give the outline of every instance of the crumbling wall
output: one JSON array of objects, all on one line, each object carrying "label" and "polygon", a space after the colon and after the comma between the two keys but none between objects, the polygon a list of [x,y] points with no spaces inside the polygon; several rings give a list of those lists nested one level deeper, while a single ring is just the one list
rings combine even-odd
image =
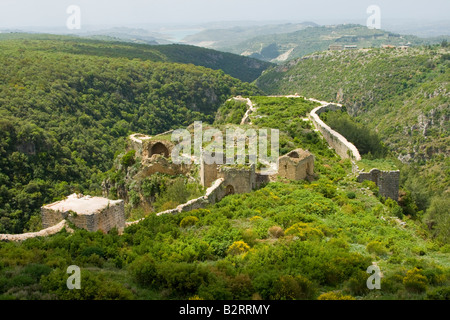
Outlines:
[{"label": "crumbling wall", "polygon": [[59,232],[63,229],[65,228],[69,230],[71,230],[67,225],[67,220],[63,220],[58,223],[48,228],[46,228],[37,232],[18,234],[0,234],[0,241],[23,241],[32,238],[49,236],[55,234]]},{"label": "crumbling wall", "polygon": [[155,140],[151,139],[153,140],[144,140],[142,146],[142,157],[143,159],[150,158],[155,154],[160,154],[162,153],[161,149],[165,149],[164,154],[165,158],[170,158],[171,156],[172,151],[174,147],[174,144],[169,141],[161,140]]},{"label": "crumbling wall", "polygon": [[368,172],[361,172],[357,178],[358,182],[362,182],[366,180],[372,181],[378,186],[380,195],[384,197],[394,199],[392,200],[398,201],[398,197],[400,176],[400,170],[392,171],[382,171],[376,168]]},{"label": "crumbling wall", "polygon": [[57,205],[59,202],[46,206],[41,207],[41,215],[43,228],[47,228],[53,226],[59,223],[63,220],[67,220],[73,223],[76,227],[85,229],[94,232],[98,230],[105,232],[107,232],[113,228],[117,228],[120,232],[124,230],[125,225],[124,200],[108,200],[108,205],[91,212],[83,213],[79,213],[72,211],[69,204],[65,209],[61,210],[52,208],[53,205]]},{"label": "crumbling wall", "polygon": [[213,182],[213,181],[217,180],[218,167],[216,163],[211,164],[207,164],[203,161],[201,161],[200,166],[200,181],[203,186],[206,187],[210,186]]},{"label": "crumbling wall", "polygon": [[146,140],[151,139],[151,137],[143,134],[136,133],[129,136],[127,146],[128,146],[128,150],[132,150],[131,149],[136,151],[136,152],[135,156],[140,157],[142,156],[143,146],[143,142]]},{"label": "crumbling wall", "polygon": [[218,177],[224,179],[224,183],[225,189],[228,185],[233,187],[233,193],[241,194],[242,193],[248,193],[256,188],[256,182],[255,165],[253,164],[249,166],[240,167],[230,166],[223,166],[219,167]]},{"label": "crumbling wall", "polygon": [[[215,181],[212,184],[206,191],[205,195],[196,199],[189,200],[189,201],[176,207],[176,208],[157,213],[157,216],[168,214],[174,214],[193,210],[203,208],[210,204],[213,204],[221,200],[226,194],[224,191],[224,179],[220,178]],[[126,224],[127,226],[138,222],[143,219],[133,222],[127,222]]]},{"label": "crumbling wall", "polygon": [[278,171],[277,176],[283,177],[292,180],[301,180],[305,179],[314,175],[314,156],[310,152],[300,149],[296,149],[285,155],[279,158],[278,167]]},{"label": "crumbling wall", "polygon": [[57,211],[47,208],[43,207],[41,207],[41,215],[42,225],[44,229],[48,228],[55,225],[59,223],[63,220],[67,218],[69,212],[65,212]]},{"label": "crumbling wall", "polygon": [[310,120],[314,123],[315,127],[319,130],[325,139],[328,143],[335,151],[340,157],[344,159],[349,158],[358,161],[362,159],[356,147],[351,143],[343,136],[337,132],[332,129],[321,120],[319,116],[320,113],[330,110],[334,111],[341,109],[341,105],[331,104],[320,106],[312,110],[309,115]]},{"label": "crumbling wall", "polygon": [[176,164],[165,158],[159,155],[155,155],[150,159],[144,159],[141,167],[139,171],[133,179],[139,179],[143,178],[148,177],[157,172],[172,175],[177,175],[181,174],[185,175],[192,169],[192,165],[188,164],[180,163],[182,164]]}]

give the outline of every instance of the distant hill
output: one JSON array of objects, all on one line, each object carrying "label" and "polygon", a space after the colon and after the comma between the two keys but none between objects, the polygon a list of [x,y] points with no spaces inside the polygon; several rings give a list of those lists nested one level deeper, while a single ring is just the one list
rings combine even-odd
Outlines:
[{"label": "distant hill", "polygon": [[[318,25],[313,22],[305,22],[301,23],[272,24],[257,26],[237,26],[230,28],[210,28],[184,38],[183,42],[194,45],[220,50],[240,45],[250,39],[260,36],[283,33],[288,33],[304,29],[310,27],[314,27]],[[238,52],[239,55],[242,52]]]},{"label": "distant hill", "polygon": [[[330,45],[355,45],[359,48],[378,47],[384,44],[388,44],[397,46],[409,44],[414,45],[433,44],[441,42],[443,38],[429,38],[425,39],[414,36],[397,34],[388,31],[373,29],[369,29],[365,26],[350,24],[344,25],[322,26],[314,26],[300,29],[293,32],[268,34],[246,39],[239,43],[214,46],[215,49],[260,59],[265,61],[269,61],[279,63],[296,58],[318,51],[327,50]],[[221,33],[216,36],[220,39]]]},{"label": "distant hill", "polygon": [[122,57],[130,59],[138,58],[144,60],[167,62],[172,62],[202,66],[216,70],[221,69],[226,73],[236,78],[246,82],[251,82],[261,75],[262,72],[272,65],[270,63],[229,53],[219,52],[214,50],[185,45],[176,44],[166,45],[150,45],[131,43],[120,41],[112,41],[112,38],[99,36],[99,40],[69,36],[41,34],[6,33],[0,35],[0,40],[27,40],[30,45],[33,40],[30,50],[48,50],[49,41],[64,41],[64,46],[58,46],[58,50],[73,54],[92,55],[106,57]]},{"label": "distant hill", "polygon": [[413,173],[417,179],[422,176],[429,177],[416,182],[421,185],[427,185],[435,192],[439,193],[450,189],[449,161],[450,145],[450,48],[437,45],[432,47],[410,48],[406,50],[396,49],[372,49],[334,52],[330,51],[317,53],[294,60],[266,71],[256,82],[261,89],[270,94],[289,94],[296,93],[309,97],[343,103],[351,115],[356,116],[359,121],[376,130],[398,159],[405,163],[420,165]]},{"label": "distant hill", "polygon": [[171,42],[167,40],[168,36],[160,33],[156,32],[149,31],[141,28],[135,28],[117,27],[108,29],[92,31],[78,34],[82,37],[99,40],[112,41],[121,41],[134,43],[155,45],[162,44],[170,44]]}]

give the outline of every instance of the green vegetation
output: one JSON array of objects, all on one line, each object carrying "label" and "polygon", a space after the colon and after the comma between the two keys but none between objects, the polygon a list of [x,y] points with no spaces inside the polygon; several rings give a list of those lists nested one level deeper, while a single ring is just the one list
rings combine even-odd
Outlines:
[{"label": "green vegetation", "polygon": [[362,156],[366,156],[370,158],[374,157],[377,158],[382,158],[387,154],[387,149],[384,145],[376,132],[369,129],[365,126],[357,123],[343,110],[339,111],[329,111],[320,114],[320,118],[333,129],[343,135],[347,140],[355,145]]},{"label": "green vegetation", "polygon": [[[376,185],[369,180],[361,184],[355,181],[350,160],[341,160],[316,133],[306,116],[317,104],[301,98],[280,98],[256,96],[258,89],[217,71],[200,67],[130,58],[123,49],[124,57],[105,57],[107,48],[99,42],[38,40],[0,40],[0,61],[6,74],[0,81],[0,181],[0,232],[40,228],[36,213],[41,205],[74,191],[100,193],[102,181],[111,198],[125,198],[127,218],[143,220],[126,228],[122,236],[114,229],[107,234],[76,229],[71,233],[65,230],[53,236],[17,242],[0,242],[0,299],[317,299],[321,300],[384,299],[449,299],[450,278],[448,200],[439,191],[449,186],[444,178],[424,186],[415,168],[400,165],[404,190],[399,203],[379,197]],[[159,173],[133,180],[142,163],[133,151],[124,152],[124,142],[128,133],[139,132],[151,135],[190,124],[195,120],[222,123],[238,121],[244,109],[241,103],[224,103],[233,94],[250,95],[257,109],[250,117],[252,124],[244,127],[280,129],[281,155],[295,148],[309,149],[315,156],[313,181],[277,181],[247,194],[229,195],[214,205],[188,212],[158,216],[154,212],[166,210],[205,193],[197,182],[195,169],[186,176],[172,176]],[[301,60],[294,69],[303,63],[323,77],[312,78],[313,73],[292,73],[291,83],[282,76],[272,90],[298,85],[300,77],[307,77],[313,84],[305,82],[294,91],[311,97],[316,85],[327,83],[316,97],[326,99],[340,91],[333,92],[334,85],[344,89],[343,80],[357,93],[372,84],[372,91],[353,104],[346,103],[349,111],[357,116],[356,123],[345,115],[340,116],[353,132],[370,136],[373,129],[392,146],[404,144],[384,121],[384,113],[396,113],[390,102],[417,101],[406,116],[394,120],[403,123],[419,106],[429,106],[422,111],[446,116],[446,107],[432,109],[431,103],[446,104],[446,98],[439,94],[419,102],[417,88],[446,86],[447,60],[437,47],[407,60],[398,52],[392,56],[379,51],[325,54],[319,67],[310,59]],[[82,290],[66,290],[68,265],[78,265],[82,271]],[[381,290],[367,290],[367,268],[375,262],[382,270]],[[370,60],[365,64],[348,59],[350,54],[363,59],[365,53],[382,65],[379,72],[387,80],[381,81],[366,70],[377,70]],[[350,63],[368,78],[363,80],[344,66]],[[363,131],[364,116],[378,114],[367,126],[370,130]],[[411,89],[395,83],[411,76]],[[262,82],[275,79],[273,70],[261,77]],[[367,151],[377,153],[383,144],[373,143]],[[378,159],[360,162],[366,165],[390,162]],[[432,50],[436,51],[429,66],[416,64],[430,59]],[[448,136],[445,122],[439,136],[445,140]],[[349,92],[342,89],[341,99],[350,101]],[[438,134],[430,124],[430,142]],[[388,72],[385,59],[395,67]],[[432,156],[439,165],[439,153]]]},{"label": "green vegetation", "polygon": [[[85,192],[94,195],[100,193],[103,173],[111,168],[115,153],[123,149],[125,137],[132,132],[154,134],[187,125],[196,120],[213,122],[216,109],[233,94],[251,94],[258,91],[252,86],[226,75],[222,72],[195,66],[135,59],[138,48],[144,56],[151,47],[75,39],[69,37],[29,35],[27,40],[14,39],[22,35],[2,35],[13,39],[0,41],[0,63],[3,69],[0,88],[0,233],[20,233],[26,230],[34,230],[38,225],[31,217],[38,214],[41,205],[52,202],[74,192]],[[129,154],[122,159],[122,165],[129,166],[133,164],[133,155]],[[49,37],[45,40],[35,40],[43,37]]]},{"label": "green vegetation", "polygon": [[[409,202],[409,214],[413,216],[424,216],[431,203],[431,198],[448,198],[450,182],[450,160],[448,156],[448,147],[450,143],[449,95],[450,55],[448,46],[435,45],[424,47],[410,48],[406,50],[394,49],[375,49],[333,52],[321,52],[266,71],[257,81],[258,86],[270,94],[287,94],[298,93],[305,96],[328,101],[336,101],[343,104],[348,112],[357,123],[355,127],[366,128],[368,132],[375,131],[382,142],[389,150],[391,155],[400,160],[396,165],[401,173],[402,200]],[[341,125],[338,130],[346,131],[345,127]]]},{"label": "green vegetation", "polygon": [[[201,66],[215,70],[220,70],[242,81],[251,82],[260,76],[262,72],[272,65],[270,63],[229,53],[212,50],[193,46],[176,44],[168,45],[153,45],[137,44],[115,41],[106,41],[94,40],[76,37],[45,34],[35,34],[5,33],[0,35],[0,40],[24,40],[23,44],[26,45],[26,51],[31,50],[46,51],[56,49],[56,51],[72,54],[89,55],[101,57],[116,58],[122,58],[146,60],[157,62],[167,62],[187,64],[193,64],[197,66]],[[62,40],[64,43],[63,47],[61,44]],[[28,46],[31,44],[33,49]]]},{"label": "green vegetation", "polygon": [[369,172],[371,169],[376,168],[380,170],[385,171],[398,170],[398,169],[394,161],[389,159],[362,159],[361,161],[357,162],[357,164],[360,170],[364,169],[365,172]]},{"label": "green vegetation", "polygon": [[[265,299],[325,299],[324,293],[336,290],[338,295],[361,299],[417,299],[441,297],[435,294],[449,285],[450,273],[448,256],[433,241],[422,239],[424,230],[410,220],[407,228],[402,228],[393,220],[380,219],[388,216],[387,209],[372,196],[356,191],[357,199],[346,199],[344,191],[339,191],[330,199],[322,192],[330,181],[324,177],[321,182],[274,183],[249,194],[228,196],[215,206],[176,215],[150,216],[140,223],[127,228],[124,235],[93,233],[78,229],[71,235],[64,232],[48,238],[28,240],[22,243],[0,243],[0,292],[3,298],[41,299],[46,298],[71,299],[185,299],[195,296],[205,299],[249,299],[259,297]],[[82,267],[83,291],[63,290],[67,276],[64,269],[72,263]],[[366,268],[376,260],[385,276],[381,281],[382,291],[370,291],[364,288],[367,278]],[[274,225],[287,231],[275,239],[268,232]],[[339,188],[350,185],[343,175]]]},{"label": "green vegetation", "polygon": [[[32,239],[19,243],[0,243],[0,298],[18,299],[216,299],[442,299],[448,296],[446,289],[450,283],[450,262],[445,239],[438,237],[433,239],[426,226],[419,221],[405,218],[407,226],[401,226],[396,216],[400,207],[393,201],[381,202],[375,195],[376,187],[362,188],[351,175],[351,163],[337,158],[325,143],[310,143],[316,156],[315,169],[317,176],[315,181],[289,181],[272,183],[251,193],[231,195],[208,207],[174,215],[157,216],[152,212],[140,223],[129,226],[121,237],[114,230],[107,234],[77,230],[72,234],[63,232],[47,238]],[[302,118],[316,105],[302,99],[281,99],[277,106],[275,98],[251,97],[257,102],[258,112],[251,118],[281,129],[283,138],[289,148],[309,142]],[[188,184],[180,179],[159,174],[155,174],[140,182],[139,192],[148,196],[168,200],[175,199]],[[74,263],[83,269],[83,290],[75,292],[63,290],[67,277],[64,270]],[[383,272],[380,290],[369,291],[366,286],[367,268],[375,260]],[[289,122],[284,115],[292,104],[301,112]],[[111,170],[109,175],[124,180],[123,171]],[[140,164],[136,162],[125,170],[135,170]],[[126,162],[123,155],[116,158],[116,162]],[[136,209],[144,204],[138,203]]]},{"label": "green vegetation", "polygon": [[227,123],[239,125],[247,110],[247,102],[243,101],[230,100],[226,102],[223,106],[221,106],[216,114],[215,124],[227,124]]},{"label": "green vegetation", "polygon": [[296,148],[301,148],[306,149],[313,153],[317,152],[322,156],[328,156],[332,157],[335,155],[325,147],[326,144],[313,129],[311,122],[306,117],[308,112],[318,105],[302,98],[268,97],[260,96],[250,97],[257,111],[250,114],[250,119],[255,126],[269,128],[280,129],[280,154],[284,154]]}]

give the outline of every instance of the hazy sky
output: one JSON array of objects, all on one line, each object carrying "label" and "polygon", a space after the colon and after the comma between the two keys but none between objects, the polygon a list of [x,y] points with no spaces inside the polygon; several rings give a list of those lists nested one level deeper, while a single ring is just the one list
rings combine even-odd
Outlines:
[{"label": "hazy sky", "polygon": [[82,24],[89,25],[112,25],[123,26],[137,24],[157,24],[168,23],[189,24],[219,21],[240,21],[244,20],[259,21],[276,21],[287,20],[291,21],[342,22],[348,20],[365,22],[368,16],[366,10],[369,5],[378,5],[381,9],[381,18],[388,20],[449,20],[450,0],[301,0],[124,0],[0,0],[0,28],[17,28],[23,26],[41,26],[64,27],[68,16],[66,10],[69,5],[78,5],[81,9]]}]

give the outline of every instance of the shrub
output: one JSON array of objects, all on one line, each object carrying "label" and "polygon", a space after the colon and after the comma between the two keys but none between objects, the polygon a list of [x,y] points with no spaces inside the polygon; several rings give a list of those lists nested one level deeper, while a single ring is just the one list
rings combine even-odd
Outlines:
[{"label": "shrub", "polygon": [[399,206],[397,202],[389,198],[385,200],[385,205],[388,206],[390,210],[392,215],[397,217],[401,219],[402,217],[403,219],[403,211],[401,207]]},{"label": "shrub", "polygon": [[450,300],[450,287],[441,287],[427,293],[426,299],[429,300]]},{"label": "shrub", "polygon": [[253,281],[253,285],[255,289],[261,298],[265,300],[269,299],[275,296],[276,293],[274,287],[275,287],[275,283],[279,280],[280,276],[278,272],[274,270],[267,270],[267,272],[263,272],[257,273]]},{"label": "shrub", "polygon": [[351,294],[359,296],[362,295],[369,293],[369,289],[367,287],[367,280],[369,276],[369,274],[363,271],[359,271],[349,279],[347,283],[347,287]]},{"label": "shrub", "polygon": [[346,240],[345,240],[341,238],[331,238],[328,242],[329,245],[344,249],[348,249],[349,247],[349,245]]},{"label": "shrub", "polygon": [[120,162],[122,166],[126,167],[126,168],[134,164],[135,162],[135,155],[136,151],[134,150],[130,150],[122,157]]},{"label": "shrub", "polygon": [[356,300],[355,298],[349,295],[343,295],[342,293],[338,292],[328,292],[321,294],[318,298],[318,300]]},{"label": "shrub", "polygon": [[193,216],[187,216],[181,220],[180,225],[181,228],[185,228],[196,224],[199,220],[197,217]]},{"label": "shrub", "polygon": [[123,300],[132,299],[133,297],[132,293],[121,284],[114,282],[110,279],[106,278],[102,275],[91,272],[85,269],[81,269],[81,289],[73,290],[68,290],[66,283],[67,275],[65,270],[57,269],[48,275],[42,277],[40,283],[44,291],[53,294],[57,299],[66,300]]},{"label": "shrub", "polygon": [[408,271],[406,275],[403,280],[403,283],[405,287],[408,291],[416,293],[420,293],[425,292],[427,287],[428,281],[426,277],[422,274],[422,271],[417,268]]},{"label": "shrub", "polygon": [[257,236],[253,230],[251,229],[246,229],[241,232],[242,240],[243,238],[244,242],[251,246],[255,245],[256,243]]},{"label": "shrub", "polygon": [[274,299],[281,300],[291,300],[310,299],[314,296],[315,292],[315,288],[312,282],[308,279],[300,275],[294,276],[290,275],[281,276],[275,284],[275,294]]},{"label": "shrub", "polygon": [[208,283],[208,271],[203,267],[196,264],[183,262],[179,263],[169,262],[164,262],[156,265],[157,275],[155,283],[158,283],[158,286],[162,286],[172,290],[177,295],[190,295],[195,294],[200,286]]},{"label": "shrub", "polygon": [[82,256],[88,257],[95,254],[99,256],[100,257],[104,257],[105,255],[103,249],[98,247],[87,247],[83,249],[81,253]]},{"label": "shrub", "polygon": [[279,238],[284,236],[284,232],[282,228],[278,226],[273,226],[269,228],[268,232],[271,237],[275,238]]},{"label": "shrub", "polygon": [[246,300],[250,299],[254,289],[253,288],[252,282],[248,274],[240,274],[235,277],[230,278],[228,281],[228,286],[230,290],[233,295],[233,299],[240,300],[246,299]]},{"label": "shrub", "polygon": [[287,235],[293,235],[298,236],[301,240],[314,239],[319,239],[324,237],[324,235],[322,231],[316,228],[311,227],[311,225],[307,223],[303,223],[301,222],[295,224],[287,229],[285,233]]},{"label": "shrub", "polygon": [[143,286],[152,286],[156,278],[157,274],[155,260],[147,254],[133,261],[129,266],[128,270],[134,280],[139,284]]},{"label": "shrub", "polygon": [[362,186],[368,188],[373,192],[375,196],[378,196],[379,194],[379,189],[374,181],[366,180],[362,182]]},{"label": "shrub", "polygon": [[367,244],[366,249],[369,253],[373,253],[379,256],[387,254],[387,250],[383,244],[381,242],[377,241],[372,241]]},{"label": "shrub", "polygon": [[251,217],[250,220],[251,222],[263,219],[262,217],[256,215],[256,216]]},{"label": "shrub", "polygon": [[23,274],[27,274],[31,276],[35,281],[39,281],[41,277],[49,274],[52,270],[49,266],[40,264],[29,264],[24,267],[22,271]]},{"label": "shrub", "polygon": [[248,251],[250,248],[245,242],[241,241],[236,241],[228,248],[227,253],[231,255],[239,255]]},{"label": "shrub", "polygon": [[355,192],[349,191],[351,192],[347,192],[347,198],[351,199],[355,199],[356,197],[356,196]]},{"label": "shrub", "polygon": [[318,182],[320,183],[314,184],[313,183],[314,190],[321,193],[322,194],[327,198],[332,198],[336,195],[337,189],[338,188],[334,185],[330,183],[323,181]]}]

